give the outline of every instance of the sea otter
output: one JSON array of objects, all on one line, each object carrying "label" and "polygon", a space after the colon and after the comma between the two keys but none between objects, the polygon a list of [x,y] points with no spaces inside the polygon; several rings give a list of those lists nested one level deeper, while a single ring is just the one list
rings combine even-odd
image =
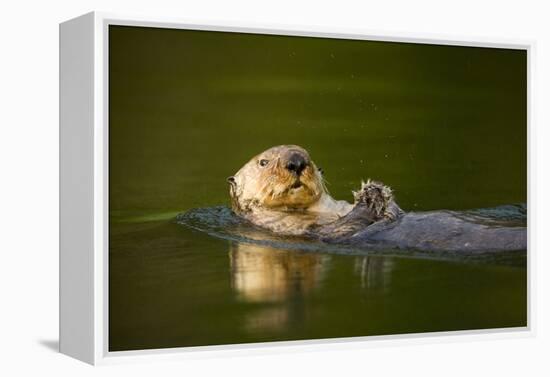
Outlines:
[{"label": "sea otter", "polygon": [[270,148],[254,157],[233,176],[228,178],[232,208],[235,214],[258,226],[279,234],[302,236],[327,242],[356,246],[409,249],[428,251],[473,252],[524,250],[527,246],[527,233],[525,225],[501,221],[491,221],[481,218],[472,212],[460,212],[447,210],[423,212],[404,212],[396,203],[391,189],[383,183],[367,180],[354,195],[354,203],[333,199],[325,187],[322,170],[318,168],[304,148],[294,145],[283,145]]}]

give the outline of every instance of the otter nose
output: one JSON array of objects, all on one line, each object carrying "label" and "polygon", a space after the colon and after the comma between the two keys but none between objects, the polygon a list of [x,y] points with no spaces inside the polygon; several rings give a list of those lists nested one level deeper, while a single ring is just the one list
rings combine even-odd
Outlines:
[{"label": "otter nose", "polygon": [[290,156],[286,165],[286,169],[290,171],[294,172],[298,175],[300,175],[302,171],[306,168],[307,164],[307,161],[304,156],[298,153],[292,153]]}]

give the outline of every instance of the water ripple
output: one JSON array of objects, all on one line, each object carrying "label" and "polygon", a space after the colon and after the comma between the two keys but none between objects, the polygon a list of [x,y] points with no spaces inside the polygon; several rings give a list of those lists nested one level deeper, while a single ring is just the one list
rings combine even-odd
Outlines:
[{"label": "water ripple", "polygon": [[[431,252],[412,250],[365,248],[330,244],[304,237],[290,236],[282,236],[258,227],[234,214],[231,209],[225,206],[217,206],[204,208],[196,208],[180,214],[176,218],[177,223],[217,238],[234,242],[261,245],[273,248],[348,255],[379,255],[438,259],[446,259],[501,263],[510,264],[525,264],[525,252],[508,252],[486,255],[461,254],[440,252]],[[526,226],[527,210],[524,204],[506,205],[497,207],[464,211],[458,214],[472,221],[479,222],[489,225]]]}]

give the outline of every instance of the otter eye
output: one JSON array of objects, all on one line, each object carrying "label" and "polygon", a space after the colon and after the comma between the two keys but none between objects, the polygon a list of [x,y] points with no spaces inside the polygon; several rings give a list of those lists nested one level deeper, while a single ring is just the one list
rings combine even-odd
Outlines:
[{"label": "otter eye", "polygon": [[269,160],[263,159],[259,161],[259,165],[263,167],[265,167],[269,162]]}]

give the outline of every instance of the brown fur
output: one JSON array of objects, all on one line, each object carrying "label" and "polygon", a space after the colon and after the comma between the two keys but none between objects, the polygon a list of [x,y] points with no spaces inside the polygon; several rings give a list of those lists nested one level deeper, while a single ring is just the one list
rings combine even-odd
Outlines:
[{"label": "brown fur", "polygon": [[[330,224],[339,224],[340,230],[355,228],[355,223],[340,224],[345,216],[356,206],[366,206],[371,214],[368,221],[372,222],[389,216],[388,209],[393,199],[391,189],[379,183],[370,181],[363,183],[360,190],[354,194],[355,204],[333,199],[329,194],[324,183],[323,176],[305,149],[295,145],[281,145],[269,149],[255,156],[233,176],[228,178],[233,211],[255,224],[278,233],[298,235],[307,234],[314,229],[331,228]],[[285,168],[291,155],[300,153],[306,162],[304,170],[298,175]]]}]

